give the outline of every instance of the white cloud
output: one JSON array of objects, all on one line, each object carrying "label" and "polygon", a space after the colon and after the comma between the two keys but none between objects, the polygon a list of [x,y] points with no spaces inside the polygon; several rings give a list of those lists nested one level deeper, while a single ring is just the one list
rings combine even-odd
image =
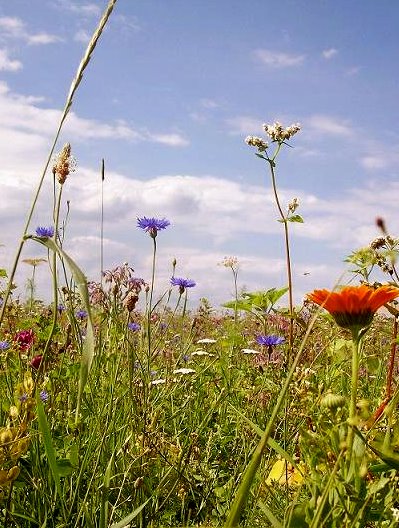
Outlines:
[{"label": "white cloud", "polygon": [[281,52],[264,49],[258,49],[253,52],[253,56],[260,62],[265,65],[274,68],[285,68],[289,67],[298,66],[302,64],[305,60],[305,55],[297,55]]},{"label": "white cloud", "polygon": [[88,17],[97,17],[101,15],[101,10],[99,6],[92,2],[83,2],[79,3],[68,0],[56,0],[53,4],[56,8],[62,9],[76,15]]},{"label": "white cloud", "polygon": [[368,170],[382,169],[387,167],[389,165],[389,161],[385,156],[381,155],[382,156],[374,155],[367,155],[360,159],[360,162],[363,167]]},{"label": "white cloud", "polygon": [[338,51],[336,48],[330,48],[322,51],[322,56],[326,59],[328,60],[332,58],[336,55],[337,55]]},{"label": "white cloud", "polygon": [[27,31],[25,23],[21,19],[14,17],[0,17],[0,28],[2,31],[1,39],[10,38],[19,39],[24,41],[31,45],[44,45],[62,41],[62,39],[57,35],[44,32],[35,33],[31,33]]},{"label": "white cloud", "polygon": [[262,127],[263,121],[259,119],[248,116],[239,116],[228,119],[226,122],[228,127],[231,134],[256,135],[264,132]]},{"label": "white cloud", "polygon": [[[0,81],[0,136],[9,138],[11,133],[18,144],[18,136],[24,142],[28,133],[45,141],[52,135],[61,117],[61,111],[50,108],[41,108],[36,104],[43,100],[39,97],[24,96],[10,92],[6,83]],[[188,140],[179,134],[175,133],[167,134],[154,134],[144,128],[135,130],[122,120],[117,121],[110,124],[91,119],[87,119],[77,116],[74,112],[70,112],[65,123],[64,133],[74,138],[91,140],[96,139],[105,139],[154,142],[173,147],[181,147],[188,144]],[[11,153],[14,149],[10,148],[6,151]]]},{"label": "white cloud", "polygon": [[0,71],[17,71],[22,68],[22,64],[20,61],[16,60],[11,60],[8,56],[8,52],[4,49],[0,49]]},{"label": "white cloud", "polygon": [[148,138],[152,141],[173,147],[183,147],[189,145],[189,141],[178,133],[162,134],[155,134],[149,133]]},{"label": "white cloud", "polygon": [[86,30],[82,29],[79,29],[74,35],[74,37],[73,37],[76,42],[88,43],[90,41],[91,37],[91,36]]},{"label": "white cloud", "polygon": [[32,45],[44,45],[63,41],[60,37],[53,34],[51,34],[42,32],[37,34],[27,35],[26,38],[28,43]]},{"label": "white cloud", "polygon": [[318,134],[335,136],[348,137],[354,134],[353,128],[349,121],[337,118],[332,116],[322,115],[312,115],[305,119],[305,127],[310,129]]}]

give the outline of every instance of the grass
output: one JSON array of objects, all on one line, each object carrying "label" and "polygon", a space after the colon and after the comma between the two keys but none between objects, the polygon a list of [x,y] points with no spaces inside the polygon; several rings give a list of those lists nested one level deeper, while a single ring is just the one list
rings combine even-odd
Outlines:
[{"label": "grass", "polygon": [[[65,108],[31,206],[11,271],[0,269],[2,299],[0,337],[0,512],[1,526],[26,528],[219,527],[392,527],[398,524],[399,429],[397,422],[397,309],[394,303],[383,302],[388,311],[359,326],[366,301],[359,299],[340,315],[357,317],[356,326],[338,320],[313,304],[294,305],[289,225],[303,222],[294,198],[285,211],[278,194],[277,159],[289,139],[300,130],[296,124],[284,129],[279,123],[264,126],[273,146],[258,138],[246,138],[269,167],[278,217],[283,227],[288,287],[239,294],[239,263],[232,256],[221,263],[232,272],[235,298],[214,309],[206,298],[190,311],[188,301],[193,281],[172,284],[158,299],[154,294],[157,246],[168,223],[165,219],[144,218],[138,223],[148,237],[153,257],[147,280],[135,277],[127,264],[103,271],[101,283],[88,282],[83,272],[63,249],[64,230],[60,233],[62,191],[73,168],[70,145],[65,145],[51,169],[54,183],[53,225],[33,233],[30,223],[62,127],[99,39],[117,0],[110,1],[77,70],[66,99]],[[391,286],[399,283],[395,266],[399,245],[379,218],[383,237],[347,258],[356,277],[370,284],[376,268],[385,273]],[[47,306],[35,296],[35,268],[40,261],[26,260],[33,268],[26,301],[12,299],[13,284],[23,245],[28,241],[46,247],[54,301]],[[171,274],[177,279],[175,262]]]}]

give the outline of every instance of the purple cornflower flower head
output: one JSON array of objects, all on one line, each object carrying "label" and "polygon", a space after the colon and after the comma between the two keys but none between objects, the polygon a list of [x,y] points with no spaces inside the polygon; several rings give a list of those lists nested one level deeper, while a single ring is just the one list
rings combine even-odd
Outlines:
[{"label": "purple cornflower flower head", "polygon": [[58,313],[61,314],[66,309],[64,305],[60,304],[57,307]]},{"label": "purple cornflower flower head", "polygon": [[188,362],[190,360],[190,356],[186,354],[182,356],[182,358],[184,362]]},{"label": "purple cornflower flower head", "polygon": [[42,226],[38,226],[35,231],[37,236],[43,238],[52,238],[54,235],[54,227],[52,226],[46,227]]},{"label": "purple cornflower flower head", "polygon": [[78,310],[75,315],[76,315],[76,318],[82,321],[82,320],[86,318],[88,314],[85,310]]},{"label": "purple cornflower flower head", "polygon": [[46,390],[42,390],[39,395],[42,402],[44,403],[48,401],[49,397],[49,395],[47,391]]},{"label": "purple cornflower flower head", "polygon": [[10,346],[8,342],[6,341],[0,341],[0,350],[7,350],[9,347]]},{"label": "purple cornflower flower head", "polygon": [[21,403],[25,403],[27,401],[28,397],[29,396],[25,393],[23,393],[19,398],[19,400]]},{"label": "purple cornflower flower head", "polygon": [[157,371],[155,370],[151,370],[150,373],[151,377],[155,377],[157,375]]},{"label": "purple cornflower flower head", "polygon": [[194,280],[175,277],[172,277],[170,280],[171,285],[174,286],[178,286],[179,288],[179,294],[183,294],[186,288],[191,288],[196,286],[196,284]]},{"label": "purple cornflower flower head", "polygon": [[135,322],[129,322],[127,326],[129,330],[133,331],[134,332],[140,330],[140,324]]},{"label": "purple cornflower flower head", "polygon": [[256,339],[257,343],[263,346],[266,346],[271,347],[280,345],[285,342],[285,338],[283,337],[278,336],[274,335],[260,335],[256,337]]},{"label": "purple cornflower flower head", "polygon": [[149,233],[152,238],[156,238],[158,231],[159,231],[164,229],[170,225],[170,223],[167,219],[163,218],[164,219],[159,219],[152,217],[153,218],[148,218],[144,216],[144,217],[137,219],[137,227],[138,227]]}]

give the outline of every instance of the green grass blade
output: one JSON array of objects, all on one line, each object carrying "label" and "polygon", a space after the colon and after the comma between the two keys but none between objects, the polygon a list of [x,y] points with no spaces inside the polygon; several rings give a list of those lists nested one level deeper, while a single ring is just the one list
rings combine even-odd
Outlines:
[{"label": "green grass blade", "polygon": [[262,501],[258,501],[258,505],[259,507],[268,519],[273,528],[283,528],[283,524],[278,520],[270,510]]},{"label": "green grass blade", "polygon": [[101,499],[101,506],[100,515],[99,528],[107,528],[108,514],[109,511],[108,504],[109,491],[113,464],[114,460],[114,454],[113,452],[109,461],[105,472],[102,492]]},{"label": "green grass blade", "polygon": [[110,528],[124,528],[142,511],[149,501],[150,501],[151,497],[130,514],[123,519],[117,523],[112,524]]},{"label": "green grass blade", "polygon": [[53,445],[50,428],[48,424],[43,405],[38,392],[37,391],[36,398],[37,413],[39,428],[41,433],[48,462],[54,481],[57,493],[62,506],[62,510],[64,513],[64,505],[60,479],[54,446]]}]

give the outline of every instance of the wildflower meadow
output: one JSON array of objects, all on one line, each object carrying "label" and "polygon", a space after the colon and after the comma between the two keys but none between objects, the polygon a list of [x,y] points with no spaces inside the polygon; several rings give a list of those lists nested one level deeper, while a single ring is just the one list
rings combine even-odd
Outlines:
[{"label": "wildflower meadow", "polygon": [[[57,131],[32,202],[12,267],[0,270],[1,309],[0,318],[0,525],[5,528],[79,528],[254,527],[292,528],[393,527],[399,525],[398,335],[399,276],[396,266],[399,243],[380,217],[376,222],[381,236],[345,258],[352,273],[347,284],[333,277],[331,288],[309,291],[301,304],[295,302],[290,228],[307,220],[295,196],[287,205],[279,195],[279,172],[284,170],[284,152],[300,141],[301,125],[264,124],[264,137],[247,136],[247,156],[256,155],[269,180],[276,214],[269,222],[279,222],[284,249],[286,284],[253,291],[240,289],[240,261],[228,255],[218,263],[231,278],[233,299],[227,291],[224,305],[213,307],[205,297],[194,307],[189,298],[201,278],[182,275],[175,260],[171,265],[169,283],[161,294],[157,283],[158,255],[165,231],[173,229],[173,218],[134,215],[131,220],[137,236],[146,237],[151,264],[145,277],[136,276],[133,262],[102,270],[101,281],[92,281],[64,249],[65,219],[61,217],[64,190],[75,168],[73,141],[59,148],[59,135],[89,64],[117,0],[111,0],[82,58],[68,94]],[[26,244],[43,248],[47,258],[24,259],[32,271],[25,299],[13,294],[22,251]],[[37,226],[31,223],[44,178],[53,178],[52,219]],[[48,266],[50,304],[35,296],[36,267]]]}]

